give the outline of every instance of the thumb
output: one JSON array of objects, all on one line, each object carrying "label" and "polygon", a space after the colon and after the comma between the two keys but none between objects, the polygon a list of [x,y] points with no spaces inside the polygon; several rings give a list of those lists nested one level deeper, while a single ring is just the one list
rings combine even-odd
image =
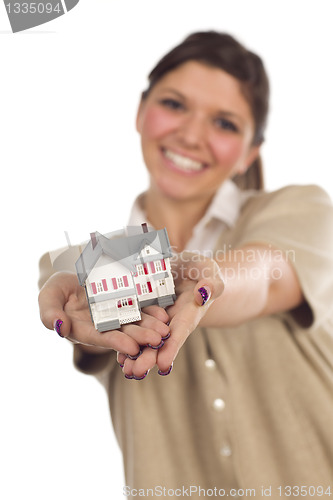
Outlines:
[{"label": "thumb", "polygon": [[64,311],[64,305],[61,300],[52,300],[48,295],[47,291],[41,290],[39,297],[40,318],[45,327],[51,330],[55,330],[58,334],[60,336],[65,338],[68,337],[71,331],[71,320]]},{"label": "thumb", "polygon": [[193,291],[196,304],[200,306],[203,306],[208,303],[210,304],[211,302],[221,295],[224,289],[224,285],[223,280],[219,279],[219,280],[204,280],[200,280]]},{"label": "thumb", "polygon": [[72,325],[71,320],[65,312],[65,306],[71,294],[74,294],[79,286],[76,275],[72,273],[56,273],[51,276],[41,289],[38,300],[39,304],[41,321],[49,329],[54,329],[61,337],[68,337],[70,334]]}]

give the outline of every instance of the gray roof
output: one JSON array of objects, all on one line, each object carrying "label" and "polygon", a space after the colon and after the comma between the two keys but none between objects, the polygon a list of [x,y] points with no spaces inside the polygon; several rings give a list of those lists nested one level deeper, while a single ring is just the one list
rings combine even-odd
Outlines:
[{"label": "gray roof", "polygon": [[[139,226],[140,233],[123,237],[115,236],[110,239],[97,232],[95,233],[96,241],[96,245],[94,249],[91,239],[88,243],[81,254],[75,265],[80,285],[84,284],[87,278],[99,259],[104,253],[115,261],[119,261],[132,272],[136,271],[135,266],[146,261],[150,261],[157,258],[167,258],[172,256],[170,245],[166,229],[156,230],[150,230],[144,234]],[[142,259],[138,259],[142,250],[147,244],[156,250],[159,254]]]}]

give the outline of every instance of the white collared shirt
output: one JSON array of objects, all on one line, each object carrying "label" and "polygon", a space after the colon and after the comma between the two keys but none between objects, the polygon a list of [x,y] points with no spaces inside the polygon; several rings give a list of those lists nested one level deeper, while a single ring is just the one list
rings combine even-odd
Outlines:
[{"label": "white collared shirt", "polygon": [[[242,206],[248,197],[251,196],[252,191],[242,191],[230,180],[226,180],[217,191],[211,203],[202,219],[197,223],[193,230],[192,236],[186,245],[186,250],[194,252],[198,252],[202,253],[213,250],[221,233],[225,228],[234,226],[239,215]],[[134,203],[130,214],[129,225],[139,225],[144,222],[149,222],[140,202],[140,198],[144,195],[142,194],[137,197]]]}]

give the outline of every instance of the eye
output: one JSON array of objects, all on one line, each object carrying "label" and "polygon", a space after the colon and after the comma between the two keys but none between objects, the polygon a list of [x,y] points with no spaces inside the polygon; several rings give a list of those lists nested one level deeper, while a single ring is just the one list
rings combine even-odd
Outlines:
[{"label": "eye", "polygon": [[238,127],[231,121],[225,118],[221,118],[223,117],[216,119],[215,122],[218,127],[219,128],[225,130],[233,131],[234,132],[238,132]]},{"label": "eye", "polygon": [[183,104],[179,101],[175,99],[171,98],[160,99],[160,103],[163,106],[173,110],[179,110],[183,109]]}]

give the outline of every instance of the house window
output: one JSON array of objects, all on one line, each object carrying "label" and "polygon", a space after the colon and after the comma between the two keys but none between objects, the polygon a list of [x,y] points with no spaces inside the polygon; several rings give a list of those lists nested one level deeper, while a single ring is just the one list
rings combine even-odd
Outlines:
[{"label": "house window", "polygon": [[117,277],[117,285],[119,288],[123,288],[124,286],[124,284],[123,277]]},{"label": "house window", "polygon": [[94,282],[91,283],[91,289],[93,294],[95,294],[100,293],[104,291],[108,291],[107,281],[104,279],[103,280]]},{"label": "house window", "polygon": [[146,254],[149,255],[150,254],[150,250],[148,246],[146,249]]},{"label": "house window", "polygon": [[118,308],[129,306],[131,306],[133,305],[133,301],[132,298],[123,298],[125,299],[118,300],[117,305]]},{"label": "house window", "polygon": [[166,266],[165,261],[164,259],[161,259],[161,263],[163,271],[164,270],[166,270]]},{"label": "house window", "polygon": [[144,269],[143,265],[139,264],[141,265],[137,265],[136,267],[138,276],[139,275],[144,275],[145,273],[144,274]]},{"label": "house window", "polygon": [[147,294],[152,292],[152,286],[150,282],[149,281],[146,283],[142,283],[141,286],[142,292],[143,294]]},{"label": "house window", "polygon": [[161,272],[162,270],[162,266],[161,261],[157,261],[156,260],[155,265],[156,272]]}]

